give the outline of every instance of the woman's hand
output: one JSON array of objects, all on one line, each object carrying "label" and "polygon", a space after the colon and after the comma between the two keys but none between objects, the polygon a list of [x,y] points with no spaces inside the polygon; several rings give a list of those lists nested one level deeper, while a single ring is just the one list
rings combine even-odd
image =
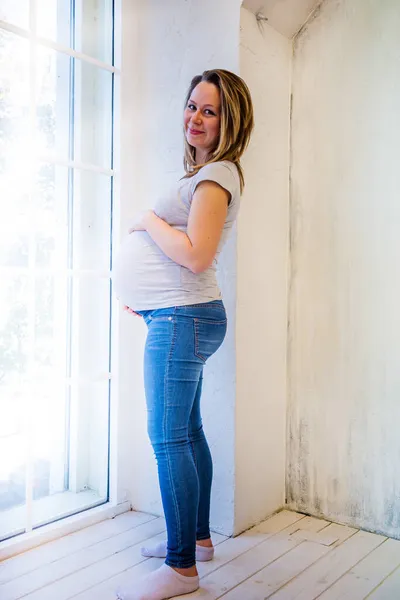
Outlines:
[{"label": "woman's hand", "polygon": [[146,231],[150,220],[156,216],[152,210],[144,210],[146,211],[141,211],[135,216],[131,225],[129,228],[129,233],[133,233],[135,231]]},{"label": "woman's hand", "polygon": [[133,311],[132,309],[125,305],[124,308],[124,310],[131,314],[132,314],[137,317],[142,318],[142,315],[140,315]]}]

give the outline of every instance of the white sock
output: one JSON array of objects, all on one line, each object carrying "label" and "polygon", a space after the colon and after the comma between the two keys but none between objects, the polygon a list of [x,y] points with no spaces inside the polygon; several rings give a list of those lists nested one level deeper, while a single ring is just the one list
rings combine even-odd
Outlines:
[{"label": "white sock", "polygon": [[[165,558],[167,555],[167,541],[163,541],[158,544],[154,546],[141,547],[141,552],[142,556],[148,557]],[[212,560],[214,556],[214,547],[204,547],[196,544],[196,561],[200,562],[204,562]]]},{"label": "white sock", "polygon": [[199,576],[191,577],[183,576],[164,563],[162,567],[151,573],[141,580],[127,588],[117,591],[116,599],[123,600],[166,600],[178,596],[188,594],[195,591],[199,588]]}]

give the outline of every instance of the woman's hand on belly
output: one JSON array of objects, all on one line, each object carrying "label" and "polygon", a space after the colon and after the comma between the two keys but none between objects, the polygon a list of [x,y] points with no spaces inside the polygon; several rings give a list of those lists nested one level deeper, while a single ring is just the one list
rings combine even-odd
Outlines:
[{"label": "woman's hand on belly", "polygon": [[131,225],[128,230],[129,234],[133,233],[136,231],[146,231],[148,222],[151,217],[155,216],[153,210],[144,210],[136,214]]},{"label": "woman's hand on belly", "polygon": [[124,308],[124,310],[131,314],[132,314],[137,317],[142,318],[142,315],[140,315],[133,311],[132,309],[125,305]]}]

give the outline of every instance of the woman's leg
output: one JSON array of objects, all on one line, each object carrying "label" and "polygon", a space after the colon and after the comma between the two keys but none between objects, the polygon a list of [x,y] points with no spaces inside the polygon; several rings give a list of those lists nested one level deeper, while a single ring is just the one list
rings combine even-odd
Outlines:
[{"label": "woman's leg", "polygon": [[210,539],[210,531],[209,527],[210,515],[210,502],[213,471],[213,465],[210,450],[204,433],[201,416],[200,403],[202,390],[203,372],[201,372],[189,421],[189,439],[199,481],[199,504],[197,522],[196,539],[201,541]]},{"label": "woman's leg", "polygon": [[[155,311],[145,317],[149,328],[145,353],[145,383],[148,412],[148,433],[156,455],[162,499],[167,524],[168,544],[166,564],[146,577],[142,582],[133,583],[132,588],[118,593],[118,598],[125,600],[161,600],[195,591],[199,585],[199,578],[192,573],[195,568],[196,534],[199,506],[200,484],[193,456],[200,448],[200,453],[196,457],[207,462],[206,450],[199,422],[200,413],[195,409],[193,414],[192,431],[193,447],[189,439],[189,423],[195,401],[200,401],[201,389],[199,385],[204,363],[220,346],[225,336],[226,324],[225,312],[222,303],[211,303],[211,305],[200,305]],[[209,494],[210,480],[210,469],[204,490],[206,498]],[[208,530],[208,506],[202,518]]]},{"label": "woman's leg", "polygon": [[191,351],[194,325],[190,319],[178,319],[173,315],[150,319],[145,352],[145,383],[148,414],[148,433],[156,456],[161,494],[167,526],[168,546],[166,564],[173,568],[185,569],[195,566],[196,534],[197,518],[199,502],[199,480],[190,445],[188,433],[189,421],[197,391],[202,368],[201,362],[195,360]]}]

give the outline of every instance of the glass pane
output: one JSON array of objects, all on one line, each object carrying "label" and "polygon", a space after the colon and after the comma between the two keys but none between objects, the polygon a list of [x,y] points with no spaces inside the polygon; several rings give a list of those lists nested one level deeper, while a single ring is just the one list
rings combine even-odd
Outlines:
[{"label": "glass pane", "polygon": [[[29,388],[9,389],[8,399],[12,408],[1,407],[2,415],[8,415],[9,430],[7,436],[0,436],[0,449],[2,458],[0,473],[0,540],[24,531],[26,520],[26,490],[27,458],[30,458],[33,483],[33,514],[35,523],[36,507],[39,507],[39,516],[42,521],[44,511],[49,522],[52,516],[50,495],[64,491],[67,461],[66,452],[66,404],[65,400],[66,392],[65,383],[48,380],[44,382],[31,382]],[[22,414],[26,417],[29,407],[27,403],[34,401],[34,410],[30,411],[29,420],[30,435],[27,435],[27,420],[23,421]]]},{"label": "glass pane", "polygon": [[36,0],[36,15],[37,21],[36,25],[37,31],[37,36],[49,39],[64,46],[71,47],[71,31],[70,10],[72,4],[70,0]]},{"label": "glass pane", "polygon": [[19,267],[27,265],[28,242],[27,233],[29,226],[30,215],[29,208],[29,178],[20,175],[29,172],[31,161],[31,143],[29,134],[29,45],[27,41],[10,33],[0,30],[0,210],[2,217],[0,221],[0,267],[6,265]]},{"label": "glass pane", "polygon": [[33,369],[35,381],[41,382],[48,380],[60,379],[64,380],[66,373],[67,347],[67,306],[68,284],[66,276],[53,277],[49,275],[36,277],[35,286],[35,308],[34,341]]},{"label": "glass pane", "polygon": [[74,243],[73,248],[74,268],[108,271],[110,268],[111,217],[111,177],[93,172],[75,170],[74,175]]},{"label": "glass pane", "polygon": [[26,423],[25,417],[28,357],[28,307],[27,303],[28,291],[28,281],[26,277],[9,275],[4,270],[0,290],[0,447],[0,540],[24,529],[24,522],[13,519],[10,512],[14,508],[22,514],[25,501]]},{"label": "glass pane", "polygon": [[76,0],[75,5],[74,31],[71,30],[71,0],[36,0],[37,26],[37,35],[71,48],[75,39],[75,49],[79,52],[86,54],[108,64],[112,63],[113,15],[113,0]]},{"label": "glass pane", "polygon": [[85,489],[90,490],[98,496],[98,500],[106,501],[108,497],[108,449],[109,445],[108,441],[109,425],[109,382],[105,381],[92,384],[82,389],[82,393],[87,394],[86,399],[88,404],[89,424],[89,435],[87,488]]},{"label": "glass pane", "polygon": [[[28,307],[27,303],[28,291],[28,281],[25,275],[8,275],[5,269],[2,273],[2,280],[0,288],[0,388],[2,397],[4,387],[8,386],[7,395],[22,383],[26,382],[28,354]],[[3,426],[9,426],[3,422]]]},{"label": "glass pane", "polygon": [[[30,385],[30,392],[25,388],[11,397],[17,408],[12,410],[18,414],[26,414],[28,408],[27,402],[32,402],[32,393],[36,409],[31,411],[30,420],[31,436],[29,450],[29,456],[32,462],[31,467],[33,482],[33,509],[34,523],[36,514],[35,507],[40,506],[39,516],[42,520],[44,510],[48,523],[52,516],[50,495],[64,491],[66,467],[66,447],[65,443],[66,429],[65,425],[66,419],[65,386],[48,381],[40,386]],[[0,475],[0,540],[24,531],[26,520],[26,499],[27,449],[28,439],[25,422],[25,430],[21,425],[18,431],[0,439],[0,449],[2,457]]]},{"label": "glass pane", "polygon": [[4,194],[0,194],[0,207],[3,217],[0,221],[0,267],[28,267],[30,252],[36,266],[57,269],[66,269],[68,262],[68,172],[67,168],[46,164],[40,167],[36,175],[36,184],[31,199],[26,179],[20,177],[13,182],[9,180],[8,173],[0,175],[0,185],[4,190]]},{"label": "glass pane", "polygon": [[74,110],[75,132],[75,160],[96,165],[107,168],[111,168],[112,115],[112,74],[91,64],[76,59],[75,64],[75,105]]},{"label": "glass pane", "polygon": [[107,492],[108,466],[108,416],[109,388],[108,381],[93,383],[83,383],[71,386],[70,428],[71,444],[68,485],[70,491],[79,494],[86,491],[90,492],[87,496],[89,500],[106,500]]},{"label": "glass pane", "polygon": [[76,380],[81,379],[95,379],[106,376],[109,371],[109,333],[110,311],[110,278],[99,279],[94,276],[83,275],[73,281],[72,330],[72,378]]},{"label": "glass pane", "polygon": [[[27,267],[29,258],[29,235],[27,232],[28,228],[23,226],[27,220],[27,213],[19,219],[21,227],[18,231],[17,227],[18,223],[17,219],[10,218],[9,212],[5,217],[0,226],[0,267],[6,266],[15,267]],[[11,224],[11,228],[7,231],[6,227],[7,223]]]},{"label": "glass pane", "polygon": [[9,22],[25,29],[29,29],[29,0],[1,0],[0,5],[0,20]]},{"label": "glass pane", "polygon": [[39,155],[51,153],[62,158],[68,158],[69,144],[70,114],[70,59],[67,55],[42,47],[37,47],[37,90],[36,105],[37,127],[37,143]]},{"label": "glass pane", "polygon": [[0,540],[25,532],[25,489],[26,485],[25,466],[26,455],[24,442],[25,438],[20,422],[23,411],[22,401],[17,391],[10,388],[0,388],[1,392],[0,399],[0,409],[2,417],[0,440]]},{"label": "glass pane", "polygon": [[33,218],[35,241],[35,263],[38,268],[50,268],[58,271],[67,269],[68,263],[68,169],[52,164],[42,164],[37,171],[33,199]]},{"label": "glass pane", "polygon": [[76,50],[109,64],[112,62],[113,15],[113,0],[76,0],[75,19],[75,28]]},{"label": "glass pane", "polygon": [[61,495],[66,489],[67,464],[68,460],[67,451],[67,430],[66,426],[67,414],[67,389],[63,380],[55,380],[47,376],[42,382],[37,381],[34,387],[35,409],[32,420],[32,449],[31,454],[33,461],[32,469],[34,474],[33,483],[33,524],[36,525],[51,521],[56,516],[61,516],[69,511],[67,506],[58,506],[59,510],[54,511],[54,496]]},{"label": "glass pane", "polygon": [[65,417],[62,401],[53,405],[50,393],[35,394],[39,399],[40,408],[46,415],[49,410],[49,417],[43,423],[38,418],[35,426],[34,455],[34,470],[35,476],[33,514],[33,525],[38,526],[56,519],[105,502],[108,498],[108,407],[109,403],[108,382],[102,382],[73,385],[70,391],[71,403],[69,424],[70,444],[70,453],[69,460],[65,461],[66,456],[62,444],[65,438]]}]

